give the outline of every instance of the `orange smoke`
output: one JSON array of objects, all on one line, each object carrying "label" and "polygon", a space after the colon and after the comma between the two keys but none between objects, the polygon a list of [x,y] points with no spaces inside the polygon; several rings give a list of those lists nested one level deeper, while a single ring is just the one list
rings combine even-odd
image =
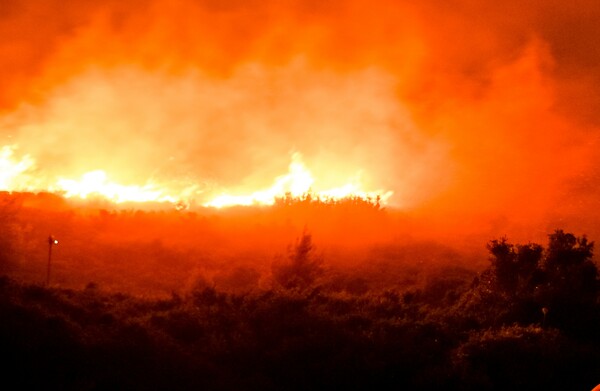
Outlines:
[{"label": "orange smoke", "polygon": [[[441,174],[445,169],[442,165],[443,143],[420,135],[392,90],[393,80],[380,70],[367,70],[349,75],[309,70],[303,61],[270,72],[262,65],[248,65],[226,80],[216,80],[193,70],[178,76],[161,73],[150,73],[138,68],[88,71],[52,91],[44,103],[33,107],[25,106],[3,118],[6,127],[14,131],[16,143],[37,161],[37,177],[77,179],[91,171],[102,170],[115,182],[144,186],[149,183],[162,185],[162,196],[194,191],[193,197],[204,204],[221,194],[250,194],[269,186],[273,179],[285,173],[291,151],[300,151],[319,190],[323,192],[349,184],[355,188],[344,190],[354,196],[368,197],[365,189],[381,189],[380,196],[387,199],[386,193],[393,192],[397,195],[389,201],[401,206],[413,204],[423,196],[423,189],[433,186],[438,175],[426,174],[434,168]],[[399,144],[398,137],[406,139]]]},{"label": "orange smoke", "polygon": [[594,212],[600,181],[594,174],[600,163],[594,152],[598,145],[598,90],[592,87],[600,82],[600,53],[598,49],[600,6],[591,0],[491,4],[462,1],[450,3],[434,0],[420,2],[306,1],[218,2],[206,0],[171,2],[156,0],[64,3],[53,0],[36,5],[10,0],[0,21],[0,73],[4,82],[0,94],[2,145],[18,145],[20,154],[30,156],[37,164],[25,173],[35,180],[60,177],[75,180],[96,169],[107,173],[106,182],[141,187],[160,183],[164,197],[190,190],[205,203],[220,195],[249,195],[271,187],[274,179],[285,174],[291,152],[299,151],[321,190],[340,187],[359,177],[362,188],[394,192],[388,204],[450,221],[453,216],[469,216],[473,228],[487,227],[493,221],[526,221],[545,224],[578,220]]}]

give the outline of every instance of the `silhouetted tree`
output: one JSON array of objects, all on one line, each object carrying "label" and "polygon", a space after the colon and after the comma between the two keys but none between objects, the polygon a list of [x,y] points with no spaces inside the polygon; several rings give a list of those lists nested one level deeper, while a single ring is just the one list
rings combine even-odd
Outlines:
[{"label": "silhouetted tree", "polygon": [[314,248],[311,235],[304,232],[288,255],[287,262],[273,265],[272,271],[274,280],[282,287],[288,289],[304,289],[310,287],[323,272],[323,262],[322,258],[314,253]]},{"label": "silhouetted tree", "polygon": [[546,252],[539,244],[515,245],[508,242],[506,238],[491,241],[487,246],[491,254],[491,267],[482,274],[478,283],[479,296],[485,292],[486,299],[477,304],[482,308],[487,304],[493,303],[504,308],[498,308],[498,312],[505,311],[504,320],[526,323],[548,321],[548,325],[576,331],[582,333],[585,329],[590,330],[590,325],[600,318],[596,302],[598,295],[597,267],[592,260],[594,243],[588,241],[585,236],[579,237],[561,230],[557,230],[549,236],[549,242]]},{"label": "silhouetted tree", "polygon": [[580,331],[590,328],[590,323],[594,323],[598,317],[598,308],[596,301],[598,292],[597,267],[592,260],[594,243],[588,241],[586,237],[577,237],[570,233],[566,233],[561,230],[557,230],[549,236],[549,243],[543,265],[546,280],[539,295],[541,303],[548,308],[548,314],[549,324],[565,328]]},{"label": "silhouetted tree", "polygon": [[545,263],[545,268],[550,272],[556,271],[560,273],[567,271],[584,263],[592,259],[594,242],[589,242],[585,236],[581,237],[576,237],[570,233],[566,233],[562,230],[556,230],[554,233],[549,235],[549,243]]},{"label": "silhouetted tree", "polygon": [[503,292],[512,295],[525,295],[530,294],[535,287],[536,283],[539,283],[541,278],[540,262],[543,252],[543,247],[535,243],[531,243],[524,245],[512,245],[505,237],[499,240],[493,240],[488,243],[487,247],[492,256],[491,261],[491,271],[493,275],[496,289],[500,289]]},{"label": "silhouetted tree", "polygon": [[495,281],[496,289],[500,289],[504,292],[509,293],[514,293],[518,280],[518,273],[517,254],[513,244],[509,243],[506,237],[504,237],[499,240],[493,240],[487,244],[487,248],[492,255],[491,262],[491,267]]},{"label": "silhouetted tree", "polygon": [[519,292],[530,292],[534,289],[536,285],[540,283],[542,278],[540,267],[540,263],[544,249],[540,244],[530,243],[525,245],[517,245],[516,267],[518,276],[517,288]]}]

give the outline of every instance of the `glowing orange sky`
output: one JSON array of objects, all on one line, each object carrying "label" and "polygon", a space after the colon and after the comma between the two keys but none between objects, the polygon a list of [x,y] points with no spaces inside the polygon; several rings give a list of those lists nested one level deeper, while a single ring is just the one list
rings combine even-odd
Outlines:
[{"label": "glowing orange sky", "polygon": [[0,129],[1,145],[17,143],[22,152],[35,156],[39,173],[78,175],[94,169],[106,170],[126,183],[151,177],[184,183],[199,183],[203,191],[267,186],[286,169],[292,153],[301,152],[308,166],[326,182],[363,173],[367,186],[395,191],[393,201],[399,206],[448,215],[477,214],[523,219],[565,219],[580,221],[598,218],[598,137],[600,90],[600,4],[595,0],[518,2],[442,1],[180,1],[80,2],[3,0],[0,11]]}]

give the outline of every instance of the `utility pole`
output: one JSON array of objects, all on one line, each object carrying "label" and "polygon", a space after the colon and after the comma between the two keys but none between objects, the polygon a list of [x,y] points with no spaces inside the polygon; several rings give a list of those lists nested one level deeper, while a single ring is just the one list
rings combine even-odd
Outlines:
[{"label": "utility pole", "polygon": [[47,271],[46,286],[50,286],[50,282],[51,262],[52,248],[54,245],[58,245],[58,240],[56,239],[51,235],[49,235],[48,238],[48,256]]}]

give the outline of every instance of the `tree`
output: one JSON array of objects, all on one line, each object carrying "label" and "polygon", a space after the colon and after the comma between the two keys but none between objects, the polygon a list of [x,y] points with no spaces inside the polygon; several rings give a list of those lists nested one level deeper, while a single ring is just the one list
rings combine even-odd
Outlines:
[{"label": "tree", "polygon": [[495,279],[496,288],[508,293],[514,293],[518,282],[517,255],[513,244],[509,243],[506,237],[504,237],[498,240],[493,240],[488,243],[487,248],[493,257],[490,259],[492,272]]},{"label": "tree", "polygon": [[[496,303],[497,311],[506,313],[503,317],[505,321],[514,321],[527,324],[547,319],[548,325],[582,333],[591,331],[591,326],[600,319],[599,308],[596,302],[598,297],[599,287],[597,267],[592,260],[594,243],[587,240],[585,236],[579,237],[561,230],[557,230],[549,236],[549,242],[546,250],[539,244],[513,245],[505,238],[490,241],[487,246],[491,254],[491,264],[489,269],[480,276],[479,289],[483,288],[483,282],[487,281],[488,303]],[[485,275],[490,278],[484,281]]]},{"label": "tree", "polygon": [[596,264],[592,261],[594,242],[589,242],[585,236],[577,237],[570,233],[566,233],[561,230],[557,230],[549,236],[549,243],[543,265],[546,282],[543,286],[540,293],[540,300],[544,306],[548,308],[549,323],[575,331],[582,332],[589,329],[591,324],[597,321],[599,317],[596,301],[598,293],[598,273]]},{"label": "tree", "polygon": [[494,278],[495,288],[510,295],[521,295],[531,293],[537,282],[541,279],[539,266],[543,251],[543,247],[534,243],[529,243],[525,245],[514,245],[508,242],[507,238],[504,237],[499,240],[493,240],[488,243],[487,247],[492,256],[491,261],[491,271]]},{"label": "tree", "polygon": [[305,289],[313,285],[317,279],[323,274],[323,259],[314,253],[314,248],[311,235],[305,231],[297,241],[294,247],[289,251],[286,262],[274,264],[272,268],[273,276],[274,280],[281,286],[286,289]]},{"label": "tree", "polygon": [[550,273],[563,274],[586,263],[592,261],[594,242],[589,242],[585,236],[577,237],[570,233],[566,233],[562,230],[556,230],[553,234],[549,235],[549,242],[545,262],[545,269]]}]

